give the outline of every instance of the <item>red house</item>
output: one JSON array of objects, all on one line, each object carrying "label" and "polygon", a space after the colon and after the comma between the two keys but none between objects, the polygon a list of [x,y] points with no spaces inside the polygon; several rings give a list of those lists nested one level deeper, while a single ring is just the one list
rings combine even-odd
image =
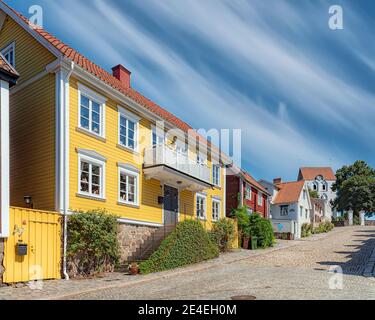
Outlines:
[{"label": "red house", "polygon": [[226,182],[226,215],[230,217],[232,209],[240,208],[246,205],[250,213],[256,212],[262,215],[263,217],[268,218],[269,214],[269,205],[268,200],[270,196],[269,192],[263,187],[249,174],[243,170],[234,166],[231,168],[227,169]]}]

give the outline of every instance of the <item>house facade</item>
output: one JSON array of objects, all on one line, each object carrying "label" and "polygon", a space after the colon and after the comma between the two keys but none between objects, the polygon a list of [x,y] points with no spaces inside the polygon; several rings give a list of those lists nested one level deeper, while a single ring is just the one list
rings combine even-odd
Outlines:
[{"label": "house facade", "polygon": [[10,90],[10,136],[10,174],[11,178],[10,203],[14,206],[25,206],[25,195],[31,200],[34,209],[57,211],[65,217],[79,210],[104,209],[117,216],[120,225],[121,259],[126,260],[141,242],[158,228],[187,219],[200,219],[208,229],[216,221],[225,216],[226,200],[226,166],[231,162],[227,157],[198,134],[189,125],[131,88],[131,72],[121,65],[115,66],[110,74],[41,28],[29,24],[28,20],[0,1],[0,50],[10,56],[20,75],[18,84]]},{"label": "house facade", "polygon": [[336,197],[336,192],[332,190],[332,186],[336,181],[336,177],[331,167],[300,167],[298,175],[298,181],[305,181],[308,185],[309,189],[317,192],[319,198],[325,201],[325,206],[324,210],[325,214],[324,219],[330,220],[337,215],[336,211],[333,208],[332,204]]},{"label": "house facade", "polygon": [[282,182],[280,178],[273,179],[273,183],[261,180],[261,184],[273,194],[270,207],[270,214],[272,223],[276,234],[289,234],[292,238],[297,239],[301,237],[301,226],[305,223],[311,223],[311,214],[312,206],[308,186],[304,181],[288,182]]},{"label": "house facade", "polygon": [[256,212],[267,218],[269,217],[269,199],[270,193],[257,182],[251,175],[233,165],[232,167],[227,169],[226,182],[226,215],[230,216],[232,210],[242,207],[246,205],[248,209],[249,214]]}]

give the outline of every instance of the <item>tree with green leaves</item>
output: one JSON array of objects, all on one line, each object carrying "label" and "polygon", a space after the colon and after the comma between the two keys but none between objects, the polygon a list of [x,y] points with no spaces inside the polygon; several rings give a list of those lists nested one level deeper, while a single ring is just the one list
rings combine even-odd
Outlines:
[{"label": "tree with green leaves", "polygon": [[333,205],[340,211],[353,209],[355,215],[358,216],[360,211],[364,210],[369,215],[375,212],[375,170],[372,168],[364,161],[360,161],[360,160],[349,166],[344,166],[336,172],[337,182],[333,185],[332,190],[337,192],[337,197]]}]

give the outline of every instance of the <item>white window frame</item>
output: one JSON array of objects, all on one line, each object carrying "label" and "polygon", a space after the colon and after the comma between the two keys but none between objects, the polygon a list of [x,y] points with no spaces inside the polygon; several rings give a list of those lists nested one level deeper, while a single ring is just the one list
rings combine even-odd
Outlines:
[{"label": "white window frame", "polygon": [[247,200],[251,200],[252,198],[252,189],[250,184],[246,183],[245,188],[245,197]]},{"label": "white window frame", "polygon": [[258,192],[257,201],[258,206],[263,206],[263,196],[262,192]]},{"label": "white window frame", "polygon": [[[127,110],[119,106],[118,107],[118,144],[122,147],[123,147],[132,152],[139,152],[139,127],[140,117],[139,117]],[[127,121],[131,121],[135,124],[134,129],[135,127],[134,138],[134,148],[130,147],[127,140],[125,145],[121,141],[121,118],[124,117]]]},{"label": "white window frame", "polygon": [[[158,128],[154,125],[152,125],[151,128],[151,146],[164,145],[166,140],[164,130],[163,132],[163,136],[160,135],[162,129]],[[153,139],[154,135],[155,133],[156,139],[156,143],[155,145]]]},{"label": "white window frame", "polygon": [[[196,212],[196,217],[201,220],[206,220],[207,218],[207,196],[203,194],[196,194],[195,208]],[[204,212],[203,213],[203,218],[202,216],[198,216],[198,212],[197,207],[199,197],[201,199],[203,199],[204,203],[203,208]]]},{"label": "white window frame", "polygon": [[[218,221],[221,217],[221,200],[217,199],[212,199],[212,221]],[[215,217],[214,216],[214,204],[217,204],[218,206],[217,218]]]},{"label": "white window frame", "polygon": [[[85,155],[81,154],[80,154],[78,156],[78,194],[87,197],[104,200],[105,198],[105,185],[106,181],[105,176],[105,162],[101,160]],[[87,162],[91,165],[96,165],[100,167],[100,191],[99,195],[96,195],[89,192],[85,192],[81,191],[81,163],[82,161]],[[89,183],[89,189],[90,187],[90,181]]]},{"label": "white window frame", "polygon": [[[220,165],[216,164],[213,164],[212,167],[212,183],[216,186],[220,187],[221,185],[221,169]],[[215,181],[215,169],[218,169],[218,172],[217,181]]]},{"label": "white window frame", "polygon": [[[139,206],[139,194],[140,196],[139,189],[139,184],[140,186],[139,179],[139,172],[133,171],[128,169],[121,166],[119,166],[118,171],[118,202],[122,204],[130,205],[135,206]],[[123,173],[129,176],[133,176],[135,179],[135,191],[134,189],[135,194],[134,195],[135,199],[134,203],[127,200],[123,200],[121,197],[121,174]]]},{"label": "white window frame", "polygon": [[[92,90],[81,84],[78,84],[78,127],[82,130],[99,137],[105,138],[105,110],[106,98],[98,94]],[[89,130],[81,125],[81,101],[82,95],[89,99]],[[99,104],[100,108],[100,117],[99,134],[95,132],[91,129],[92,119],[92,102]]]},{"label": "white window frame", "polygon": [[[1,50],[1,53],[9,64],[14,68],[16,67],[15,62],[15,42],[13,42],[11,43]],[[10,53],[9,52],[13,51],[13,57],[12,61],[8,61],[8,59],[6,59],[6,55]]]}]

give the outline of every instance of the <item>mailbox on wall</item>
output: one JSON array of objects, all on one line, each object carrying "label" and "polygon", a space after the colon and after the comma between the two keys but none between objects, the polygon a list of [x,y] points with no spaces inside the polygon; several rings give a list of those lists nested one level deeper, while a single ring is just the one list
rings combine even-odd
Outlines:
[{"label": "mailbox on wall", "polygon": [[27,255],[27,244],[21,243],[17,243],[16,248],[16,254],[19,256],[23,256]]}]

